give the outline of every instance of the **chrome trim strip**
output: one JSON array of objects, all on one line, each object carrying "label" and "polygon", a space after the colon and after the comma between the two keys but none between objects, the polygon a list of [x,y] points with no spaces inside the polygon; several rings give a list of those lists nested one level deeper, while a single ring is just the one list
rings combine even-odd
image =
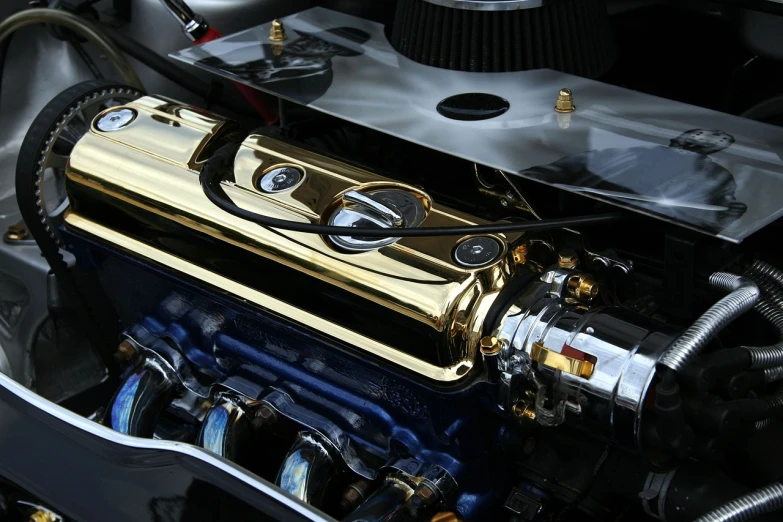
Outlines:
[{"label": "chrome trim strip", "polygon": [[23,401],[85,432],[116,444],[134,448],[168,451],[193,457],[222,471],[243,482],[260,493],[272,498],[280,503],[315,522],[336,522],[332,518],[317,512],[311,507],[299,501],[292,496],[256,477],[226,460],[220,458],[201,448],[188,444],[179,442],[138,438],[125,435],[82,417],[62,407],[47,400],[16,382],[4,374],[0,374],[0,385]]}]

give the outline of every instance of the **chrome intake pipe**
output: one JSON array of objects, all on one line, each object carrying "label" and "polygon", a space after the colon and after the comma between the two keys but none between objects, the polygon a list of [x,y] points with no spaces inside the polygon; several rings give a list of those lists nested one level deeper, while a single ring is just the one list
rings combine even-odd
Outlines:
[{"label": "chrome intake pipe", "polygon": [[104,424],[119,432],[130,435],[149,438],[153,436],[156,423],[160,414],[171,402],[177,390],[181,385],[170,366],[160,357],[150,352],[144,352],[133,369],[126,377],[109,404]]},{"label": "chrome intake pipe", "polygon": [[220,456],[237,463],[243,461],[243,452],[249,445],[253,427],[246,406],[237,398],[230,396],[222,396],[208,412],[202,425],[196,444]]},{"label": "chrome intake pipe", "polygon": [[384,482],[369,498],[344,520],[344,522],[376,522],[431,521],[436,513],[446,507],[456,498],[458,486],[455,480],[445,469],[437,465],[429,467],[421,476],[415,477],[403,472],[394,472],[387,475]]},{"label": "chrome intake pipe", "polygon": [[295,442],[286,456],[277,476],[276,485],[308,504],[318,507],[322,505],[323,499],[330,482],[340,469],[339,465],[342,461],[332,443],[316,431],[301,431]]}]

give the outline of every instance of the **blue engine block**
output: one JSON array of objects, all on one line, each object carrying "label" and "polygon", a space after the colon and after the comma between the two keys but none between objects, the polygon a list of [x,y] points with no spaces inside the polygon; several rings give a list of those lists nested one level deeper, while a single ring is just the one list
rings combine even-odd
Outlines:
[{"label": "blue engine block", "polygon": [[459,483],[459,496],[455,507],[468,519],[480,518],[485,511],[503,500],[494,493],[508,490],[514,472],[510,462],[504,460],[503,444],[508,428],[500,415],[491,412],[492,393],[488,384],[469,375],[464,382],[449,388],[423,381],[308,328],[271,313],[253,307],[214,288],[181,277],[162,267],[146,264],[112,248],[63,231],[69,250],[75,254],[80,269],[97,275],[118,316],[121,329],[148,347],[162,340],[180,352],[195,371],[213,380],[205,388],[214,390],[231,389],[253,399],[263,399],[288,418],[322,433],[338,446],[349,467],[367,477],[374,475],[385,462],[416,461],[445,468]]}]

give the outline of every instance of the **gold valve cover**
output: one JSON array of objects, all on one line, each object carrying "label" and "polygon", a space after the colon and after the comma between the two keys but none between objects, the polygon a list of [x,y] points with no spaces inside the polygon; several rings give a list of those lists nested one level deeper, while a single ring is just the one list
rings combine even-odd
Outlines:
[{"label": "gold valve cover", "polygon": [[[453,250],[465,237],[451,236],[402,239],[392,245],[368,252],[352,253],[341,252],[324,236],[268,228],[233,216],[217,208],[204,195],[198,180],[201,165],[237,129],[231,122],[212,113],[150,95],[123,106],[136,113],[132,121],[123,128],[103,133],[95,126],[75,145],[67,167],[67,189],[72,206],[65,219],[68,230],[106,243],[147,262],[196,280],[219,293],[225,293],[350,345],[361,354],[384,359],[427,378],[448,383],[466,376],[474,364],[484,317],[513,268],[506,251],[507,237],[497,236],[504,248],[493,264],[477,269],[460,267],[453,259]],[[345,191],[395,187],[421,195],[430,207],[421,227],[479,224],[483,221],[440,205],[418,189],[271,137],[253,134],[244,140],[235,159],[233,179],[224,179],[221,186],[236,205],[266,216],[307,223],[325,223]],[[290,190],[268,194],[257,186],[261,175],[278,166],[296,166],[305,174],[302,183]]]}]

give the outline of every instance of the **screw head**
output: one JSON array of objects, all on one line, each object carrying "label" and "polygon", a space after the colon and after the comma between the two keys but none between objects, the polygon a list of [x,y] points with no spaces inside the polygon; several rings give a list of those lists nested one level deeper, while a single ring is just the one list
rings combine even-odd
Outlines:
[{"label": "screw head", "polygon": [[458,245],[454,250],[453,255],[454,259],[458,265],[471,268],[479,268],[490,264],[496,260],[502,251],[502,247],[498,240],[489,236],[476,236],[465,240]]},{"label": "screw head", "polygon": [[134,120],[136,116],[136,112],[134,110],[126,108],[119,108],[121,109],[112,110],[103,114],[98,120],[95,125],[98,130],[105,132],[109,132],[118,130],[124,128]]},{"label": "screw head", "polygon": [[483,355],[489,355],[487,356],[495,355],[501,351],[502,345],[499,341],[497,337],[491,336],[484,336],[480,341],[480,350]]}]

